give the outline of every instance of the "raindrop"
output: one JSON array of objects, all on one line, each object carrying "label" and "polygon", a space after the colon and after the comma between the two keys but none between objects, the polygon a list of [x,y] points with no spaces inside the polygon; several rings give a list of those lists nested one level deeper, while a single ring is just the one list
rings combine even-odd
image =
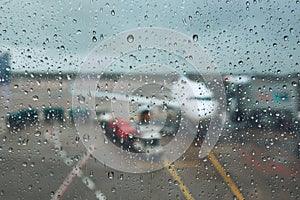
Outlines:
[{"label": "raindrop", "polygon": [[127,40],[130,44],[131,43],[134,41],[134,36],[131,34],[127,36]]},{"label": "raindrop", "polygon": [[104,35],[102,34],[100,34],[100,40],[103,40],[104,39]]},{"label": "raindrop", "polygon": [[114,16],[115,16],[115,11],[113,10],[111,10],[111,15]]},{"label": "raindrop", "polygon": [[78,144],[80,140],[80,138],[81,137],[77,136],[75,138],[75,143]]},{"label": "raindrop", "polygon": [[193,41],[197,42],[198,40],[198,36],[199,35],[195,34],[193,36]]},{"label": "raindrop", "polygon": [[109,143],[108,139],[105,137],[104,138],[104,143],[107,144]]},{"label": "raindrop", "polygon": [[82,95],[78,95],[77,99],[80,104],[83,104],[85,101],[85,97]]},{"label": "raindrop", "polygon": [[290,38],[288,36],[284,36],[284,41],[286,41]]},{"label": "raindrop", "polygon": [[93,42],[97,42],[97,40],[96,36],[93,36],[92,39]]},{"label": "raindrop", "polygon": [[142,49],[141,45],[138,45],[138,50],[140,51]]},{"label": "raindrop", "polygon": [[92,177],[94,176],[94,172],[92,171],[91,170],[89,176]]},{"label": "raindrop", "polygon": [[117,192],[116,191],[116,188],[114,186],[111,191],[113,193]]},{"label": "raindrop", "polygon": [[75,19],[73,19],[73,23],[77,23],[77,20]]},{"label": "raindrop", "polygon": [[119,179],[122,180],[124,179],[124,175],[122,174],[121,173]]},{"label": "raindrop", "polygon": [[29,140],[30,139],[27,138],[23,139],[22,144],[23,146],[24,144],[24,146],[28,144]]},{"label": "raindrop", "polygon": [[36,95],[35,95],[31,98],[33,98],[33,101],[38,101],[39,99],[40,98]]},{"label": "raindrop", "polygon": [[176,186],[178,185],[178,181],[176,179],[174,182],[175,187]]},{"label": "raindrop", "polygon": [[12,153],[13,151],[13,147],[9,147],[8,150],[9,153]]},{"label": "raindrop", "polygon": [[111,171],[109,172],[108,173],[108,177],[111,181],[114,177],[114,173],[115,172]]},{"label": "raindrop", "polygon": [[83,140],[86,142],[88,142],[90,138],[90,136],[86,134],[83,135]]}]

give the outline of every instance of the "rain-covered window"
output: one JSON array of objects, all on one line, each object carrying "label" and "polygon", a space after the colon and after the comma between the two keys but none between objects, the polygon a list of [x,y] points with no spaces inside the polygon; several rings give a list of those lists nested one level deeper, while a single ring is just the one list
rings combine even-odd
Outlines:
[{"label": "rain-covered window", "polygon": [[0,199],[14,200],[19,199],[133,199],[185,199],[189,200],[208,199],[299,199],[300,157],[300,10],[300,0],[265,1],[261,0],[241,1],[227,0],[202,2],[196,1],[60,1],[11,1],[1,0],[0,8]]}]

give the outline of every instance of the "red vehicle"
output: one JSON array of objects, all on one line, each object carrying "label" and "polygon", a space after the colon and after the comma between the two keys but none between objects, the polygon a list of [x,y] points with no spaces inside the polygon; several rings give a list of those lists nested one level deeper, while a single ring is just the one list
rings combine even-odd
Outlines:
[{"label": "red vehicle", "polygon": [[122,119],[113,119],[115,120],[110,120],[106,122],[105,128],[106,134],[115,144],[120,145],[127,149],[131,149],[133,143],[134,137],[138,135],[138,131],[137,130],[132,124],[130,121]]},{"label": "red vehicle", "polygon": [[[105,131],[105,135],[116,145],[122,147],[127,150],[134,152],[139,152],[139,153],[152,151],[153,148],[159,146],[159,141],[161,137],[159,130],[154,131],[154,127],[150,126],[144,125],[138,127],[133,123],[128,120],[115,118],[109,113],[103,113],[98,118],[100,123],[102,127]],[[158,148],[155,149],[158,150]]]}]

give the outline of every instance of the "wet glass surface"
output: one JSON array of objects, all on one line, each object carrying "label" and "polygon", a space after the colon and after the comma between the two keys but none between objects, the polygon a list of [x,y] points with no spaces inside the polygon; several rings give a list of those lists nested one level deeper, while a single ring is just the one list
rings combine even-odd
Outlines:
[{"label": "wet glass surface", "polygon": [[0,199],[200,199],[299,199],[300,141],[300,89],[299,44],[300,22],[299,1],[215,1],[205,2],[187,1],[169,2],[153,1],[149,2],[121,1],[103,2],[93,0],[89,1],[4,1],[0,3],[0,119]]}]

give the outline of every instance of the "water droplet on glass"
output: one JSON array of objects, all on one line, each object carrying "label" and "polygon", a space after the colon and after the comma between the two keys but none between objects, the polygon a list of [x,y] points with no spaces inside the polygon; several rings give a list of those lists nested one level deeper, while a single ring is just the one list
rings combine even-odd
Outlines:
[{"label": "water droplet on glass", "polygon": [[104,138],[104,143],[107,144],[109,143],[108,139],[105,137]]},{"label": "water droplet on glass", "polygon": [[178,181],[176,179],[174,182],[175,187],[176,186],[178,185]]},{"label": "water droplet on glass", "polygon": [[198,36],[199,35],[195,34],[193,36],[193,41],[197,42],[198,40]]},{"label": "water droplet on glass", "polygon": [[108,173],[108,177],[111,181],[114,177],[114,173],[115,172],[111,171],[109,172]]},{"label": "water droplet on glass", "polygon": [[111,10],[111,15],[114,16],[115,16],[115,11],[113,10]]},{"label": "water droplet on glass", "polygon": [[104,39],[104,35],[102,34],[100,34],[100,40],[103,40]]},{"label": "water droplet on glass", "polygon": [[83,140],[86,142],[88,142],[90,138],[90,136],[86,134],[83,135]]},{"label": "water droplet on glass", "polygon": [[13,151],[13,147],[9,147],[8,150],[9,153],[12,153]]},{"label": "water droplet on glass", "polygon": [[38,101],[39,99],[40,98],[36,95],[35,95],[31,98],[33,98],[33,101]]},{"label": "water droplet on glass", "polygon": [[28,144],[29,140],[30,139],[27,138],[23,139],[22,144],[23,146],[24,144],[24,146]]},{"label": "water droplet on glass", "polygon": [[112,193],[115,193],[116,192],[116,188],[114,186],[111,190]]},{"label": "water droplet on glass", "polygon": [[124,179],[124,175],[122,174],[121,173],[119,179],[122,180]]},{"label": "water droplet on glass", "polygon": [[85,97],[82,95],[78,95],[77,99],[80,104],[83,104],[85,101]]},{"label": "water droplet on glass", "polygon": [[94,176],[94,172],[92,171],[90,171],[90,175],[88,176],[93,177]]},{"label": "water droplet on glass", "polygon": [[127,36],[127,40],[130,44],[131,43],[134,41],[134,36],[131,34]]},{"label": "water droplet on glass", "polygon": [[80,140],[80,138],[81,137],[77,136],[75,138],[75,143],[78,144]]},{"label": "water droplet on glass", "polygon": [[92,39],[93,42],[97,42],[97,40],[96,36],[93,36]]}]

